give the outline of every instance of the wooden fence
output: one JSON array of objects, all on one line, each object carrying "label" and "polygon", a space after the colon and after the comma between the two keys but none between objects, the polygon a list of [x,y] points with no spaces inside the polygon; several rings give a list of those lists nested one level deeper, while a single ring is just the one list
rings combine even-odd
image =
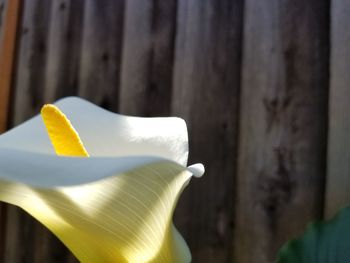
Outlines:
[{"label": "wooden fence", "polygon": [[[342,206],[350,203],[350,46],[350,1],[344,0],[93,0],[0,0],[0,122],[2,130],[20,123],[37,113],[43,104],[68,95],[78,95],[113,111],[140,116],[180,116],[187,121],[190,138],[190,163],[199,161],[205,163],[207,172],[203,178],[193,181],[182,196],[175,214],[175,222],[191,248],[194,262],[273,263],[276,251],[286,240],[301,233],[310,220],[331,216]],[[11,263],[34,262],[76,262],[59,241],[40,225],[16,207],[8,207],[1,210],[1,222],[2,262]]]}]

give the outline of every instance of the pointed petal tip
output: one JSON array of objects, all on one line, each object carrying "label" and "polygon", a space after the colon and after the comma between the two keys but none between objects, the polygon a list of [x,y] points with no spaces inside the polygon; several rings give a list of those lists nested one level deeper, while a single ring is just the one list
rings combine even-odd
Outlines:
[{"label": "pointed petal tip", "polygon": [[46,111],[52,110],[52,111],[57,109],[57,107],[52,104],[44,104],[42,107],[40,113],[41,111],[41,114],[48,112]]},{"label": "pointed petal tip", "polygon": [[192,175],[198,178],[200,178],[205,172],[205,168],[203,164],[199,163],[198,163],[187,167],[188,170],[192,173],[194,174]]}]

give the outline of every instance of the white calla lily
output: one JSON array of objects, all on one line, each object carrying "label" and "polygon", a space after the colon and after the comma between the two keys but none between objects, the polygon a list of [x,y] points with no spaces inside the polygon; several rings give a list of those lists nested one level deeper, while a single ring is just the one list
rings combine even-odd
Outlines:
[{"label": "white calla lily", "polygon": [[[186,167],[188,152],[187,132],[185,122],[178,118],[143,118],[123,116],[109,112],[79,98],[71,97],[58,101],[55,105],[64,113],[74,126],[79,135],[70,142],[65,129],[55,123],[56,119],[43,115],[50,137],[40,116],[35,117],[19,126],[0,136],[0,200],[16,205],[22,208],[50,229],[56,236],[62,240],[81,262],[95,263],[114,262],[189,262],[191,258],[188,247],[171,222],[175,206],[180,194],[193,175],[200,176],[205,172],[202,164]],[[78,147],[85,147],[90,158],[72,157],[70,144],[78,143]],[[57,149],[62,146],[62,153]]]}]

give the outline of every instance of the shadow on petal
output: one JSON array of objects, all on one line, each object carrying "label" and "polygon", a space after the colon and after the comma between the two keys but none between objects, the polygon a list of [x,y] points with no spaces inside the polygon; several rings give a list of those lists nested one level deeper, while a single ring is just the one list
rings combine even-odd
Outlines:
[{"label": "shadow on petal", "polygon": [[3,200],[19,206],[35,217],[61,239],[72,251],[81,262],[190,262],[190,255],[187,245],[172,224],[172,217],[176,203],[185,185],[191,177],[191,173],[178,164],[158,162],[120,174],[111,176],[102,180],[77,186],[58,187],[53,189],[33,188],[23,185],[7,183],[0,185],[1,188],[6,188],[7,196],[1,195]]}]

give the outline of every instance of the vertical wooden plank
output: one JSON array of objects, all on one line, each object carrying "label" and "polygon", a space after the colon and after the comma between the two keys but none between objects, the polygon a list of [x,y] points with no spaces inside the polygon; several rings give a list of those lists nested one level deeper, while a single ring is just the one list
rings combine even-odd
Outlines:
[{"label": "vertical wooden plank", "polygon": [[[0,132],[4,132],[6,129],[8,124],[8,120],[12,79],[15,49],[16,41],[15,41],[17,33],[20,7],[20,1],[14,1],[10,2],[2,0],[4,1],[0,1]],[[6,205],[1,204],[0,211],[0,258],[2,262],[4,259],[5,247],[6,237],[5,239],[6,231],[6,225],[7,209]]]},{"label": "vertical wooden plank", "polygon": [[265,263],[274,261],[278,247],[288,239],[302,232],[309,221],[321,217],[323,208],[323,193],[325,173],[326,149],[329,42],[329,0],[304,1],[300,0],[273,1],[245,0],[244,49],[241,98],[239,151],[236,212],[236,227],[234,247],[234,261],[242,263]]},{"label": "vertical wooden plank", "polygon": [[[12,108],[13,115],[12,124],[17,124],[27,119],[38,112],[43,103],[44,85],[44,73],[47,45],[47,34],[49,22],[49,13],[51,1],[43,0],[24,1],[22,23],[21,23],[19,39],[19,49],[15,80],[15,91],[13,110]],[[18,263],[27,262],[34,262],[35,248],[35,238],[37,231],[38,223],[25,213],[16,207],[9,207],[8,209],[6,242],[4,262]]]},{"label": "vertical wooden plank", "polygon": [[349,89],[350,77],[348,71],[350,64],[350,22],[349,18],[350,10],[350,2],[343,0],[332,0],[331,15],[331,70],[330,93],[330,111],[328,155],[328,165],[325,213],[326,217],[331,217],[342,207],[350,204],[350,136],[350,120],[349,109],[350,87]]},{"label": "vertical wooden plank", "polygon": [[14,106],[15,112],[13,122],[17,124],[27,119],[37,113],[42,105],[44,96],[45,72],[47,49],[47,39],[49,24],[49,18],[51,1],[43,0],[32,0],[30,1],[25,1],[23,15],[23,19],[21,27],[19,52],[15,83],[15,102]]},{"label": "vertical wooden plank", "polygon": [[78,89],[80,55],[81,51],[81,37],[83,17],[84,7],[84,0],[61,0],[52,2],[48,40],[48,46],[47,61],[45,75],[45,102],[52,102],[58,98],[76,94]]},{"label": "vertical wooden plank", "polygon": [[80,75],[79,84],[79,95],[107,108],[116,110],[118,102],[119,72],[121,55],[121,43],[123,23],[124,0],[85,0],[84,24],[81,53]]},{"label": "vertical wooden plank", "polygon": [[174,77],[174,86],[172,96],[172,114],[183,117],[188,124],[190,145],[190,163],[197,162],[203,162],[206,167],[206,173],[204,177],[190,185],[180,200],[176,214],[175,223],[188,242],[192,253],[194,262],[230,262],[232,257],[233,217],[234,185],[236,164],[236,148],[238,104],[238,91],[240,83],[241,28],[242,24],[242,0],[180,0],[178,9],[176,51]]},{"label": "vertical wooden plank", "polygon": [[[16,42],[18,27],[18,23],[20,19],[20,15],[22,2],[19,0],[9,1],[1,0],[0,3],[0,132],[4,132],[8,126],[9,112],[9,107],[11,99],[11,92],[14,68]],[[7,206],[1,203],[0,210],[0,261],[4,262],[5,253],[6,231]]]},{"label": "vertical wooden plank", "polygon": [[172,86],[172,76],[174,49],[174,43],[176,16],[176,0],[154,0],[150,1],[136,0],[127,1],[124,28],[123,52],[121,78],[120,105],[120,111],[125,114],[133,115],[152,116],[169,115],[170,109],[170,102]]},{"label": "vertical wooden plank", "polygon": [[13,76],[13,69],[15,53],[16,40],[19,17],[21,4],[21,0],[15,0],[7,3],[7,6],[5,1],[0,1],[0,131],[4,131],[6,129],[8,122],[9,108],[10,92]]}]

